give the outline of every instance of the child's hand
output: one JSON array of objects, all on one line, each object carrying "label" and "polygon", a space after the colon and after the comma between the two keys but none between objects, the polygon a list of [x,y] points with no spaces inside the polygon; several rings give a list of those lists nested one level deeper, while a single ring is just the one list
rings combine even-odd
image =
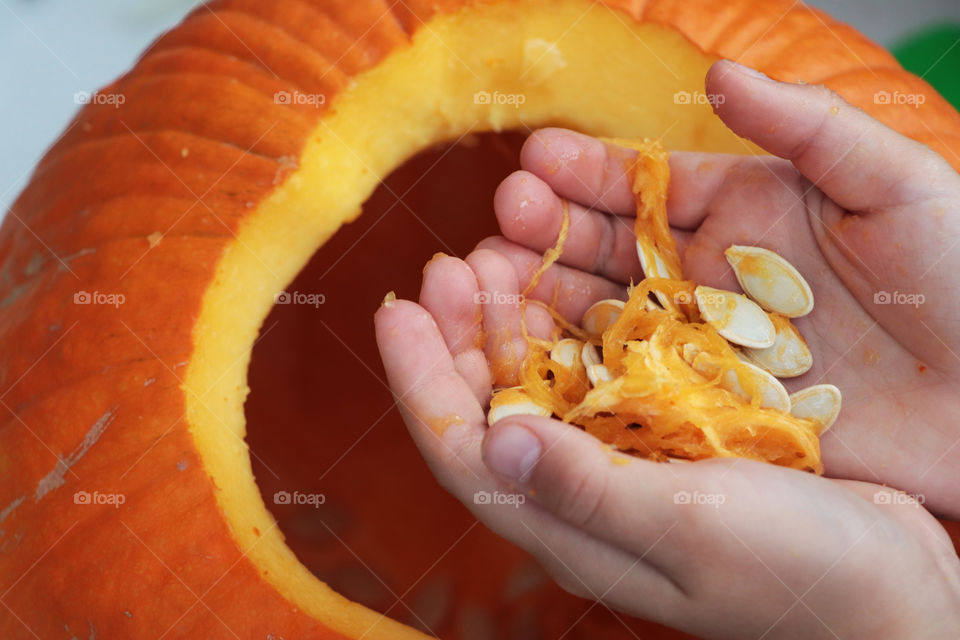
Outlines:
[{"label": "child's hand", "polygon": [[[534,553],[565,587],[624,611],[712,637],[897,637],[939,637],[957,625],[960,566],[943,529],[917,503],[904,504],[882,487],[852,480],[830,480],[748,461],[718,460],[669,466],[612,454],[579,429],[534,416],[505,419],[487,431],[484,413],[493,378],[510,379],[523,354],[519,309],[514,298],[560,230],[560,195],[571,200],[571,233],[559,263],[549,270],[532,296],[549,302],[560,279],[559,311],[574,323],[596,299],[625,296],[625,282],[641,279],[630,218],[634,205],[622,167],[626,151],[571,132],[545,129],[528,139],[520,159],[525,170],[504,180],[494,202],[504,237],[487,239],[465,260],[438,258],[426,269],[420,303],[394,301],[377,312],[377,334],[388,376],[410,430],[439,480],[494,530]],[[886,483],[924,496],[927,505],[947,515],[960,516],[955,470],[960,460],[959,400],[955,391],[960,364],[960,325],[952,320],[960,310],[949,278],[960,266],[951,250],[959,238],[960,177],[936,154],[886,128],[824,89],[781,84],[751,76],[730,63],[717,63],[708,76],[707,91],[726,97],[717,112],[734,131],[784,159],[674,153],[669,215],[684,262],[684,276],[704,285],[737,288],[721,252],[732,243],[772,247],[798,267],[813,287],[817,308],[796,323],[814,352],[815,368],[788,388],[830,381],[844,393],[844,411],[822,442],[827,476]],[[477,504],[477,491],[523,492],[525,504]],[[545,337],[553,323],[543,310],[530,305],[526,321],[532,333]],[[489,292],[490,304],[477,304],[480,292]]]}]

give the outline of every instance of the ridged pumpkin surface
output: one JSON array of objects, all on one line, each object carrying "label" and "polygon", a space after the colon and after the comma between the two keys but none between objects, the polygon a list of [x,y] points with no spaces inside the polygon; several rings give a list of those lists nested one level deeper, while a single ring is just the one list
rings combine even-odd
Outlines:
[{"label": "ridged pumpkin surface", "polygon": [[[125,94],[124,105],[86,105],[45,157],[0,228],[0,603],[0,638],[60,637],[389,638],[419,634],[332,593],[304,569],[275,570],[296,565],[259,501],[238,506],[252,480],[239,405],[219,384],[241,399],[252,342],[274,298],[332,233],[359,210],[382,176],[429,143],[456,139],[466,132],[515,127],[514,114],[434,127],[429,136],[415,137],[408,116],[386,108],[370,120],[371,131],[394,130],[400,142],[377,138],[351,148],[370,174],[354,184],[340,165],[323,166],[321,150],[341,136],[355,94],[387,86],[393,79],[380,70],[483,15],[505,26],[529,15],[588,16],[585,22],[673,40],[705,60],[731,57],[781,80],[823,83],[890,126],[932,147],[960,169],[960,117],[925,82],[903,71],[890,54],[826,15],[784,0],[607,2],[505,2],[334,0],[214,0],[154,43],[130,72],[101,92]],[[447,549],[430,546],[455,541],[472,519],[434,487],[394,413],[381,418],[391,435],[370,450],[369,466],[357,469],[348,498],[361,530],[336,552],[349,561],[386,546],[396,565],[383,571],[399,593]],[[446,560],[464,569],[449,589],[497,612],[482,572],[503,575],[524,559],[480,528]],[[322,457],[332,463],[355,442],[349,417],[387,392],[367,383],[326,413],[337,421],[301,425],[312,432],[336,431]],[[524,127],[566,123],[603,135],[644,133],[640,111],[636,131],[571,110],[559,93],[555,103],[530,108]],[[365,255],[351,261],[357,280],[387,279],[392,269],[417,273],[422,257],[400,247],[391,255]],[[588,606],[545,586],[538,605],[555,616],[539,627],[545,636],[560,635]],[[334,325],[368,357],[372,306],[343,304]],[[303,228],[291,226],[281,213],[307,182],[345,209],[317,207]],[[629,636],[626,628],[599,608],[580,621],[572,637]],[[630,71],[608,81],[609,91],[645,81],[648,71],[611,50],[611,67]],[[428,628],[446,637],[481,637],[483,624],[461,610],[459,621]],[[415,495],[416,525],[432,531],[430,539],[403,539],[404,501]],[[926,95],[920,107],[873,104],[878,90]],[[295,437],[303,411],[286,406],[268,427]],[[122,506],[78,504],[77,492],[123,495]],[[382,482],[398,486],[395,503],[381,506],[366,498]],[[706,148],[749,151],[722,133],[703,133]],[[276,93],[323,95],[323,104],[278,104]],[[123,296],[120,305],[75,303],[81,293]],[[484,230],[487,204],[461,208],[478,213],[457,227]],[[232,268],[256,238],[274,248]],[[699,148],[698,127],[673,139],[674,147]],[[442,90],[449,77],[420,77],[422,86]],[[285,485],[258,469],[266,494]],[[677,115],[685,120],[712,118],[708,108]],[[317,474],[293,470],[289,476],[309,483]],[[489,50],[502,55],[498,35],[490,32]],[[314,381],[294,374],[291,382],[309,390]],[[350,295],[346,283],[326,293]],[[376,477],[378,467],[394,470],[392,477]],[[317,264],[335,268],[336,255]],[[629,622],[637,634],[651,626]],[[387,519],[378,537],[377,515]],[[489,637],[509,637],[503,627]]]}]

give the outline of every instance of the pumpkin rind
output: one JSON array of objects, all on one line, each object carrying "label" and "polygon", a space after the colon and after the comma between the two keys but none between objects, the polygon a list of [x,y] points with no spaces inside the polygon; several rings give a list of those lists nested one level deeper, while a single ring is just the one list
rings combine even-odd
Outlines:
[{"label": "pumpkin rind", "polygon": [[[130,72],[102,91],[126,95],[125,105],[86,105],[42,161],[0,228],[0,401],[5,411],[0,427],[0,634],[5,638],[101,633],[104,637],[232,637],[235,628],[245,637],[350,638],[315,618],[277,589],[276,579],[255,563],[224,511],[222,497],[199,451],[188,408],[197,402],[185,380],[197,357],[198,323],[227,256],[242,250],[236,239],[298,175],[311,139],[336,112],[340,94],[448,15],[473,12],[496,3],[415,1],[391,5],[371,0],[265,2],[224,0],[196,9],[179,27],[158,40]],[[709,57],[732,57],[781,80],[822,82],[888,125],[926,144],[959,168],[960,116],[923,81],[901,70],[890,54],[821,13],[784,1],[735,0],[710,9],[681,0],[607,2],[623,24],[651,22],[677,32]],[[77,490],[124,494],[122,508],[75,504]],[[924,93],[920,107],[873,104],[875,91]],[[121,306],[73,304],[79,291],[124,295]],[[325,96],[322,106],[277,104],[278,90]],[[385,619],[368,638],[421,635]],[[250,465],[240,433],[223,436],[242,464]],[[365,610],[344,600],[339,606],[361,622]],[[331,233],[346,219],[323,220]],[[248,356],[253,337],[236,352]],[[273,292],[263,292],[265,313]]]}]

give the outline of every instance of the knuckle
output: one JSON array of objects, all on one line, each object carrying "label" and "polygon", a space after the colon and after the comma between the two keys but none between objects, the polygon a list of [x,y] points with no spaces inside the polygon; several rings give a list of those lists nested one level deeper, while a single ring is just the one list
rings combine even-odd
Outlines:
[{"label": "knuckle", "polygon": [[585,469],[573,478],[572,482],[566,490],[562,492],[558,506],[558,510],[565,519],[582,528],[589,529],[603,513],[603,503],[608,481],[607,473],[592,469]]},{"label": "knuckle", "polygon": [[458,430],[451,434],[449,429],[441,439],[444,449],[445,464],[450,466],[464,464],[469,466],[469,462],[479,457],[479,451],[481,444],[479,438],[472,436],[468,430]]},{"label": "knuckle", "polygon": [[616,245],[616,229],[613,221],[610,216],[603,214],[599,214],[598,220],[600,240],[591,270],[593,273],[602,273],[607,270],[613,257]]}]

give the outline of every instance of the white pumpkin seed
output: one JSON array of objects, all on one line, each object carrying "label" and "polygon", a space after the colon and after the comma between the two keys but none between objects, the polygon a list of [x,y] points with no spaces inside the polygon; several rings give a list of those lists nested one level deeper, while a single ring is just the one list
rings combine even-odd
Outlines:
[{"label": "white pumpkin seed", "polygon": [[776,316],[772,318],[776,333],[775,340],[772,346],[762,349],[745,348],[742,353],[743,357],[748,361],[766,370],[775,376],[783,378],[796,377],[809,371],[813,363],[813,356],[807,344],[797,329],[786,317]]},{"label": "white pumpkin seed", "polygon": [[[744,366],[749,370],[760,396],[760,406],[764,408],[776,409],[786,412],[790,411],[790,399],[787,391],[777,378],[760,368],[745,362]],[[720,383],[722,387],[733,393],[750,401],[750,395],[746,389],[748,385],[743,384],[737,371],[733,369],[728,369],[722,374]]]},{"label": "white pumpkin seed", "polygon": [[725,255],[745,293],[765,309],[782,314],[788,317],[799,317],[810,313],[814,306],[813,294],[808,284],[796,268],[781,256],[769,250],[758,247],[733,245],[725,251]]},{"label": "white pumpkin seed", "polygon": [[625,306],[623,301],[615,299],[607,299],[598,301],[589,307],[584,314],[581,323],[581,327],[592,337],[600,338],[607,328],[613,324],[622,312]]},{"label": "white pumpkin seed", "polygon": [[772,322],[765,312],[754,302],[741,294],[699,285],[695,290],[695,297],[702,317],[716,329],[718,333],[729,341],[739,345],[754,348],[767,348],[774,344],[776,332]]},{"label": "white pumpkin seed", "polygon": [[701,349],[696,345],[689,343],[682,344],[681,355],[685,362],[691,365],[693,365],[694,360],[699,353],[701,353]]},{"label": "white pumpkin seed", "polygon": [[585,343],[582,348],[581,353],[581,360],[586,368],[587,367],[603,363],[601,357],[596,347],[590,343]]},{"label": "white pumpkin seed", "polygon": [[595,386],[601,381],[612,381],[613,377],[606,366],[602,364],[591,364],[586,369],[586,373],[589,380],[592,385]]},{"label": "white pumpkin seed", "polygon": [[544,417],[552,416],[552,411],[535,403],[521,386],[499,390],[491,400],[491,407],[487,415],[488,424],[492,425],[496,422],[506,417],[516,415],[536,415]]},{"label": "white pumpkin seed", "polygon": [[665,263],[662,258],[653,246],[646,246],[638,239],[636,244],[639,262],[646,278],[670,278],[672,277]]},{"label": "white pumpkin seed", "polygon": [[570,338],[559,340],[550,351],[549,355],[550,359],[568,368],[573,368],[577,357],[582,348],[580,341]]},{"label": "white pumpkin seed", "polygon": [[[636,243],[638,256],[643,271],[646,278],[665,278],[679,279],[683,276],[680,273],[672,274],[663,259],[650,242],[646,246],[638,239]],[[675,306],[669,296],[659,291],[654,290],[653,293],[659,302],[661,307],[665,309],[675,309]],[[650,310],[650,304],[648,304],[646,309]]]},{"label": "white pumpkin seed", "polygon": [[833,424],[837,418],[840,411],[842,398],[840,390],[836,386],[829,384],[819,384],[798,391],[790,396],[790,413],[795,417],[812,420],[820,425],[819,434],[826,432]]}]

